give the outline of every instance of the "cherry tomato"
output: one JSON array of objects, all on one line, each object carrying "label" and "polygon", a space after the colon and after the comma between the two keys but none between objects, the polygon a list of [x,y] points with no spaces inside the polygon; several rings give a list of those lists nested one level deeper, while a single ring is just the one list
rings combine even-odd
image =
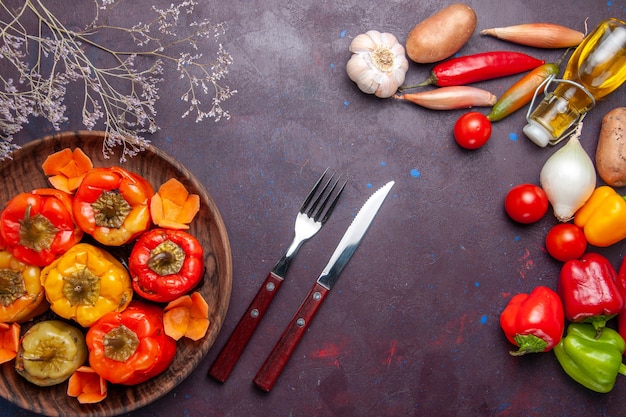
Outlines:
[{"label": "cherry tomato", "polygon": [[548,209],[549,203],[547,196],[542,188],[534,184],[520,184],[510,189],[505,198],[505,210],[509,216],[515,221],[520,223],[527,224],[533,223],[541,219],[546,213]]},{"label": "cherry tomato", "polygon": [[465,114],[460,117],[455,124],[454,129],[454,136],[457,143],[462,147],[466,149],[477,149],[483,146],[490,138],[492,130],[492,125],[488,118],[480,112],[473,111]]},{"label": "cherry tomato", "polygon": [[556,259],[563,262],[580,258],[585,252],[587,246],[587,242],[583,230],[574,224],[570,223],[560,223],[550,229],[546,236],[546,248],[549,254]]}]

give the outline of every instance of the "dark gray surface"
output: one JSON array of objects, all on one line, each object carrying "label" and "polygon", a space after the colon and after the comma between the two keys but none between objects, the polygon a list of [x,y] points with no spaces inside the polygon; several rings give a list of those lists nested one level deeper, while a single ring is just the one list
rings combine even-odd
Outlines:
[{"label": "dark gray surface", "polygon": [[[519,226],[508,219],[501,204],[507,191],[516,183],[538,182],[539,170],[555,148],[540,149],[524,137],[525,109],[496,124],[489,144],[476,152],[463,151],[452,139],[452,126],[464,111],[434,112],[407,103],[378,99],[361,93],[345,74],[349,43],[355,35],[372,29],[394,33],[403,43],[412,26],[451,2],[350,0],[342,2],[320,1],[236,0],[200,4],[196,12],[229,25],[223,43],[236,60],[226,82],[239,93],[224,105],[232,114],[231,120],[197,125],[178,116],[177,92],[162,91],[158,120],[162,130],[150,137],[154,145],[176,158],[195,174],[215,200],[228,228],[234,263],[233,291],[229,312],[217,342],[196,371],[172,392],[132,416],[557,416],[620,416],[626,405],[626,381],[621,377],[611,394],[597,395],[576,384],[561,370],[552,353],[516,358],[508,356],[509,346],[498,324],[499,315],[513,293],[527,292],[539,284],[555,288],[560,264],[546,255],[544,235],[556,221],[551,214],[533,226]],[[264,278],[289,243],[298,204],[317,177],[328,165],[350,178],[341,202],[323,230],[300,250],[280,293],[228,381],[222,385],[209,379],[206,372]],[[329,257],[352,217],[372,190],[393,179],[396,184],[364,240],[328,298],[271,393],[261,393],[251,384],[254,376]],[[529,22],[555,22],[584,31],[585,19],[590,30],[606,17],[626,18],[626,1],[542,0],[514,1],[467,1],[478,13],[478,28],[460,55],[499,49],[523,51],[547,61],[558,61],[563,52],[521,47],[478,35],[480,29]],[[623,87],[601,102],[586,118],[581,143],[593,155],[603,114],[615,107],[625,105]],[[518,76],[476,84],[499,96]],[[51,133],[44,124],[34,123],[18,136],[22,142]],[[406,84],[424,80],[432,66],[411,64]],[[152,2],[137,0],[128,4],[129,21],[134,23]],[[624,253],[624,243],[599,251],[609,257],[617,269]],[[0,399],[0,417],[31,415]],[[68,130],[82,127],[75,118],[65,126]]]}]

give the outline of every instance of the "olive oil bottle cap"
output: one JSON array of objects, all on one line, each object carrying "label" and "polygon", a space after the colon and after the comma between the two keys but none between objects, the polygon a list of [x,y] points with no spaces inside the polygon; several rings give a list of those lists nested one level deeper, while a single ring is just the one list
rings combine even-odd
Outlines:
[{"label": "olive oil bottle cap", "polygon": [[535,121],[531,120],[529,122],[523,129],[524,134],[533,142],[537,145],[541,147],[545,147],[548,145],[549,141],[553,139],[552,135],[541,125]]}]

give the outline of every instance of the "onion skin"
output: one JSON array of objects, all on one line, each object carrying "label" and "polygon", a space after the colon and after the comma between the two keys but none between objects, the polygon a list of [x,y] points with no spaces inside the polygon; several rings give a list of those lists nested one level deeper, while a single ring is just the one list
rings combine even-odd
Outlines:
[{"label": "onion skin", "polygon": [[474,107],[488,106],[492,106],[497,102],[497,97],[490,92],[479,88],[468,86],[449,86],[416,93],[410,93],[392,96],[397,99],[406,100],[423,107],[435,110],[450,110]]},{"label": "onion skin", "polygon": [[585,37],[583,33],[560,25],[549,23],[528,23],[504,27],[487,29],[480,31],[480,35],[488,35],[503,40],[522,45],[530,46],[539,48],[552,49],[574,47],[579,45]]},{"label": "onion skin", "polygon": [[578,137],[582,123],[577,131],[565,145],[554,153],[545,163],[540,172],[540,182],[553,208],[555,217],[561,222],[567,222],[573,218],[576,211],[584,205],[595,189],[596,181],[596,174],[592,160],[579,142]]}]

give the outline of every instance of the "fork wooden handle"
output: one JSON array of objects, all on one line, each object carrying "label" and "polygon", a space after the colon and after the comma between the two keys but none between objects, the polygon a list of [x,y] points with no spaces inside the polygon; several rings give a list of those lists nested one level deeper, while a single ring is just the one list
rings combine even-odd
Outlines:
[{"label": "fork wooden handle", "polygon": [[259,323],[269,307],[275,295],[283,282],[283,278],[270,271],[266,279],[237,325],[233,332],[215,360],[209,370],[209,375],[220,382],[225,382],[232,371],[242,353],[255,331]]},{"label": "fork wooden handle", "polygon": [[304,335],[310,323],[329,291],[328,289],[316,282],[294,316],[274,348],[254,378],[254,383],[261,389],[267,392],[271,390],[298,344]]}]

